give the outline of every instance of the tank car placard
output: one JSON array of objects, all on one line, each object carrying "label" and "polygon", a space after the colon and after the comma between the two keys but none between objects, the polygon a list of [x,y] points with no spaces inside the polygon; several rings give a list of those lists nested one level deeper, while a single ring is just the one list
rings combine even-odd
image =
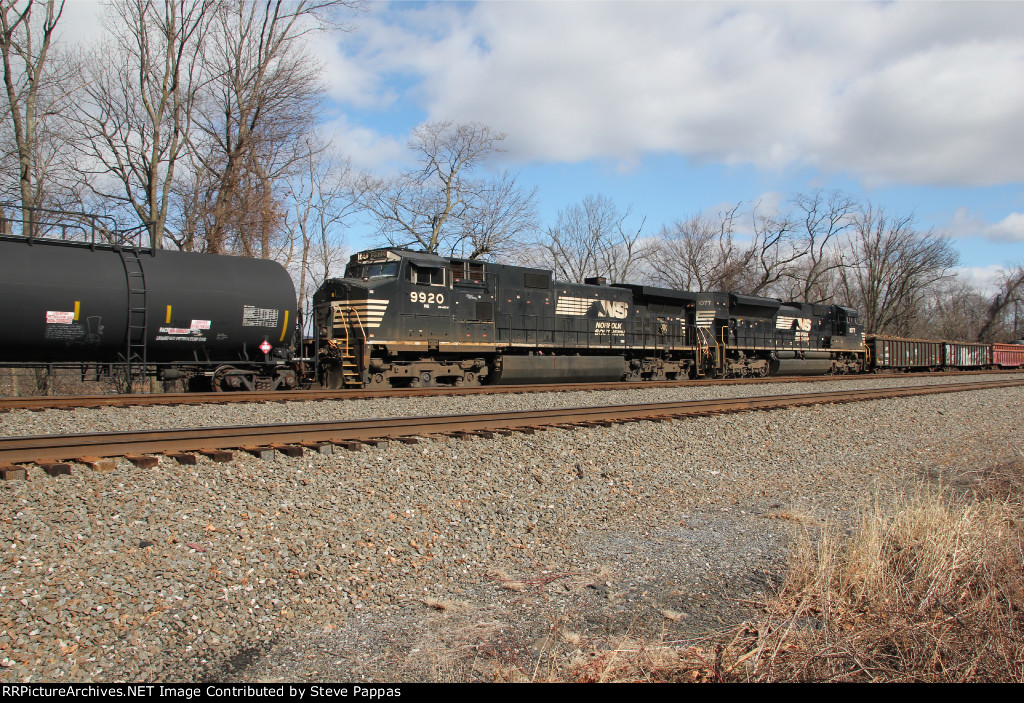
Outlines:
[{"label": "tank car placard", "polygon": [[253,306],[243,306],[243,314],[242,325],[245,327],[277,327],[279,323],[279,311],[276,309],[261,308]]},{"label": "tank car placard", "polygon": [[72,324],[74,321],[75,313],[72,311],[46,311],[46,324]]}]

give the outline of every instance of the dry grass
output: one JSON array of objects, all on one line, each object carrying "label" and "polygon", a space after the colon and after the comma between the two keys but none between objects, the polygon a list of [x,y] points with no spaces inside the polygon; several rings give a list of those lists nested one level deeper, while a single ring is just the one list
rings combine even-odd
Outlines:
[{"label": "dry grass", "polygon": [[437,598],[428,596],[419,601],[428,607],[441,612],[461,610],[467,610],[470,606],[466,602],[454,600]]},{"label": "dry grass", "polygon": [[929,682],[1024,681],[1024,465],[1014,465],[977,475],[970,495],[923,491],[918,495],[897,500],[894,505],[865,510],[858,527],[849,537],[832,528],[803,532],[792,552],[787,580],[758,624],[745,624],[717,641],[678,646],[626,644],[594,653],[570,667],[570,681],[925,681]]},{"label": "dry grass", "polygon": [[892,512],[866,512],[858,531],[846,541],[833,530],[826,530],[815,541],[805,534],[794,550],[788,578],[766,621],[746,638],[748,656],[730,675],[761,680],[812,681],[1024,681],[1024,591],[1022,513],[1019,503],[983,498],[955,503],[943,495],[921,495],[901,501]]}]

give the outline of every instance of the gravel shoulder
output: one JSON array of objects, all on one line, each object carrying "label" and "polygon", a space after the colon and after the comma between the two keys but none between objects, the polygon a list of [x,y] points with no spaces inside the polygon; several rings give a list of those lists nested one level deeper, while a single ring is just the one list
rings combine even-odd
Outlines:
[{"label": "gravel shoulder", "polygon": [[[937,486],[955,476],[1024,457],[1024,393],[1018,388],[964,393],[518,435],[487,440],[428,439],[414,446],[389,442],[357,452],[261,460],[239,453],[230,464],[183,466],[163,457],[156,468],[142,471],[123,461],[114,472],[99,474],[78,466],[70,477],[51,478],[33,468],[27,481],[0,483],[0,598],[0,681],[212,680],[251,681],[483,681],[543,677],[561,663],[608,644],[692,641],[756,615],[755,603],[781,579],[793,534],[830,522],[851,525],[859,507],[925,481]],[[162,423],[235,424],[256,419],[225,420],[213,409],[155,419],[134,410],[27,413],[34,426],[21,428],[11,412],[3,417],[2,433],[60,432],[65,421],[86,432],[90,423]],[[368,415],[478,412],[479,404],[386,399]],[[500,397],[513,408],[582,405],[565,395]],[[690,398],[754,394],[751,388],[690,389]],[[345,410],[306,405],[307,416],[328,419]],[[299,410],[274,405],[251,410],[258,413]],[[676,399],[645,390],[650,402]],[[601,394],[600,404],[630,401]]]}]

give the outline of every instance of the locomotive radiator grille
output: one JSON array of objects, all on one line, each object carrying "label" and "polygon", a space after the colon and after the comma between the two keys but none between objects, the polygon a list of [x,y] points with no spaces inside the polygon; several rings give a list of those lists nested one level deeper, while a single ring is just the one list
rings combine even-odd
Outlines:
[{"label": "locomotive radiator grille", "polygon": [[368,299],[357,301],[337,301],[332,303],[332,319],[335,326],[347,324],[349,314],[354,312],[361,321],[364,328],[373,329],[380,327],[388,305],[388,299]]},{"label": "locomotive radiator grille", "polygon": [[715,310],[700,310],[696,312],[695,326],[699,328],[710,328],[714,321],[716,314]]}]

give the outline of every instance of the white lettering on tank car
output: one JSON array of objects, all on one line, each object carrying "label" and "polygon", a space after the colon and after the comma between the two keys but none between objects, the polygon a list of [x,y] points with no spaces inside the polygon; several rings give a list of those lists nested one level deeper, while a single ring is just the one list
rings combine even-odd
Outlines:
[{"label": "white lettering on tank car", "polygon": [[181,336],[157,335],[154,339],[157,341],[191,342],[206,342],[206,336]]},{"label": "white lettering on tank car", "polygon": [[46,324],[72,324],[74,321],[74,312],[56,311],[46,311]]},{"label": "white lettering on tank car", "polygon": [[211,328],[211,320],[192,320],[190,324],[190,328],[194,330],[206,330]]}]

